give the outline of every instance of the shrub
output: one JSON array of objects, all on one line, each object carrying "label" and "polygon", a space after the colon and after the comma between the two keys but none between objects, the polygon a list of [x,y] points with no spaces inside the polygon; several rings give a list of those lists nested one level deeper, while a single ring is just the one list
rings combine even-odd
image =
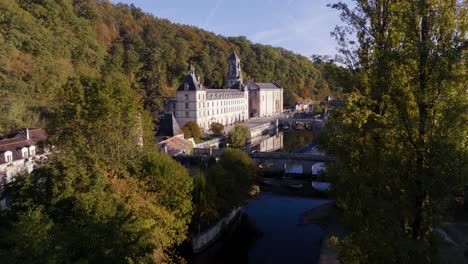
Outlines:
[{"label": "shrub", "polygon": [[182,131],[184,132],[184,136],[185,138],[189,138],[200,139],[202,135],[202,130],[195,121],[191,121],[187,123],[186,123],[184,127],[182,127]]},{"label": "shrub", "polygon": [[220,123],[216,122],[215,122],[211,124],[211,128],[210,129],[214,135],[218,136],[222,135],[222,134],[224,130],[224,125]]}]

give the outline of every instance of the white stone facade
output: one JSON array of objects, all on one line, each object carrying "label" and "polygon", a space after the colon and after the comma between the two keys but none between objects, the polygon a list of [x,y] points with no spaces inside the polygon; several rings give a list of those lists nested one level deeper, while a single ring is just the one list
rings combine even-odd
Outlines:
[{"label": "white stone facade", "polygon": [[203,130],[209,130],[211,124],[215,122],[225,125],[229,125],[237,122],[241,122],[248,119],[248,91],[241,91],[233,89],[205,89],[207,90],[195,91],[181,91],[177,92],[177,100],[174,114],[180,126],[184,126],[188,121],[195,121]]},{"label": "white stone facade", "polygon": [[[14,135],[12,138],[0,139],[0,194],[1,194],[5,185],[15,180],[16,176],[21,174],[30,173],[38,166],[42,165],[46,161],[50,151],[46,148],[42,149],[38,152],[37,144],[47,139],[47,134],[41,129],[24,129],[24,130]],[[8,207],[8,203],[7,199],[2,199],[0,202],[0,210],[3,210]]]},{"label": "white stone facade", "polygon": [[235,52],[228,58],[229,68],[225,89],[208,89],[204,88],[195,74],[194,68],[190,66],[188,74],[181,86],[177,89],[177,94],[175,98],[167,98],[165,110],[173,113],[177,121],[181,127],[191,121],[195,121],[203,130],[208,131],[214,122],[220,123],[226,126],[238,122],[242,122],[252,117],[268,117],[281,114],[283,110],[283,88],[276,83],[256,83],[252,81],[243,82],[241,69],[240,60]]}]

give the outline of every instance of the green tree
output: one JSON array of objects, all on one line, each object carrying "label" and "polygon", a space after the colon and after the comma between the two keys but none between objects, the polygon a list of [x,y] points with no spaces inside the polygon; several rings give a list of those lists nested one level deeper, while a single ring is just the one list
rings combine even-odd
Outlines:
[{"label": "green tree", "polygon": [[179,163],[173,160],[168,155],[152,150],[154,151],[147,151],[141,159],[142,164],[138,167],[142,168],[137,175],[143,177],[144,181],[149,189],[154,195],[156,200],[153,202],[163,205],[171,215],[171,218],[164,219],[168,225],[167,229],[163,230],[171,241],[166,246],[177,245],[183,242],[187,237],[187,230],[193,213],[191,199],[192,201],[193,182],[186,169]]},{"label": "green tree", "polygon": [[324,112],[324,107],[317,105],[318,106],[314,106],[314,114],[323,114]]},{"label": "green tree", "polygon": [[194,189],[193,190],[193,197],[194,215],[192,221],[197,223],[201,223],[208,222],[218,216],[216,205],[216,191],[212,183],[208,181],[207,176],[201,171],[197,171],[193,176]]},{"label": "green tree", "polygon": [[[48,216],[44,214],[43,210],[39,208],[32,208],[17,214],[17,221],[13,222],[7,221],[7,218],[3,216],[0,219],[3,228],[0,229],[0,257],[7,263],[13,263],[17,262],[28,263],[36,263],[41,261],[48,262],[59,261],[55,258],[57,257],[52,247],[53,241],[52,229],[54,224]],[[12,231],[7,231],[9,229]]]},{"label": "green tree", "polygon": [[[87,166],[74,159],[67,157],[51,162],[44,168],[38,169],[27,177],[21,177],[5,190],[7,194],[14,193],[14,200],[10,211],[2,212],[1,216],[7,224],[2,226],[2,259],[10,259],[14,262],[27,261],[27,257],[36,257],[32,262],[49,263],[64,261],[74,262],[78,261],[103,262],[151,261],[153,250],[157,247],[150,232],[154,227],[148,226],[131,211],[124,202],[119,200],[114,194],[110,185],[106,183],[106,177],[104,172],[94,166]],[[12,238],[8,242],[5,238]]]},{"label": "green tree", "polygon": [[184,131],[184,136],[185,138],[189,138],[200,139],[202,135],[202,130],[198,125],[197,123],[193,121],[189,121],[189,122],[185,124],[182,128],[183,133]]},{"label": "green tree", "polygon": [[220,123],[215,122],[211,124],[211,126],[210,130],[212,131],[213,135],[218,136],[222,135],[224,130],[224,125]]},{"label": "green tree", "polygon": [[250,131],[248,127],[244,125],[237,124],[229,133],[228,138],[228,143],[231,147],[241,149],[245,147],[247,141],[250,137]]},{"label": "green tree", "polygon": [[339,92],[343,86],[340,81],[346,79],[347,74],[331,62],[315,63],[305,57],[283,49],[253,43],[244,37],[224,38],[198,28],[173,23],[147,14],[133,5],[113,4],[107,1],[28,1],[8,0],[0,3],[0,46],[0,84],[1,90],[0,107],[5,114],[0,119],[0,133],[6,133],[20,126],[55,126],[49,117],[61,103],[61,92],[70,78],[100,78],[107,74],[119,72],[141,97],[141,102],[146,110],[156,119],[162,107],[162,96],[172,96],[185,75],[189,60],[200,70],[205,87],[222,88],[227,70],[226,59],[234,49],[242,57],[245,77],[260,82],[268,82],[274,79],[285,88],[285,105],[292,105],[300,95],[321,98],[328,94],[328,89]]},{"label": "green tree", "polygon": [[[185,240],[192,213],[191,204],[192,180],[181,165],[156,150],[150,119],[139,104],[139,98],[118,71],[100,80],[90,78],[70,79],[62,93],[63,104],[57,112],[57,130],[51,140],[64,155],[52,155],[46,167],[35,170],[31,176],[22,178],[9,185],[6,193],[14,194],[14,202],[11,210],[0,213],[6,223],[0,232],[17,240],[1,241],[5,247],[2,256],[15,262],[24,259],[17,253],[26,246],[20,243],[22,237],[29,238],[31,256],[37,256],[39,262],[53,262],[57,260],[72,262],[82,261],[93,262],[161,262],[166,258],[165,251]],[[31,233],[28,221],[44,222],[44,228]],[[25,214],[24,222],[14,223]],[[36,244],[43,244],[42,252],[37,249]]]},{"label": "green tree", "polygon": [[[442,215],[450,194],[466,182],[466,116],[467,110],[466,91],[467,72],[466,33],[467,27],[466,4],[461,1],[422,0],[408,1],[395,1],[359,0],[353,10],[343,3],[332,6],[342,11],[342,18],[349,24],[347,29],[339,28],[335,32],[344,55],[342,59],[354,70],[356,83],[347,97],[344,109],[335,112],[328,126],[327,145],[329,153],[337,156],[335,185],[338,205],[344,210],[345,222],[349,233],[342,243],[341,260],[346,263],[434,263],[437,246],[432,230]],[[350,30],[356,34],[358,43],[354,49],[346,34]]]},{"label": "green tree", "polygon": [[248,197],[248,193],[252,185],[255,174],[256,168],[254,163],[250,157],[244,151],[236,149],[229,149],[224,151],[218,164],[214,166],[208,175],[208,181],[213,187],[216,192],[216,197],[217,211],[224,212],[242,204]]}]

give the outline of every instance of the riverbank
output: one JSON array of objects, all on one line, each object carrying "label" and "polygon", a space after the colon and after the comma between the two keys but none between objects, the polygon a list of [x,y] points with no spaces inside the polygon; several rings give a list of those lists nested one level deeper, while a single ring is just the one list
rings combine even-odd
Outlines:
[{"label": "riverbank", "polygon": [[[338,256],[338,252],[329,245],[328,240],[334,236],[342,239],[345,235],[345,230],[342,221],[342,213],[336,206],[335,200],[304,212],[299,221],[299,225],[318,224],[324,231],[324,233],[320,243],[319,264],[339,264]],[[261,183],[261,189],[262,193],[268,192],[273,194],[294,197],[294,196],[301,197],[327,199],[331,198],[329,194],[318,191],[312,188],[310,180],[292,179],[263,178]],[[297,189],[289,187],[302,183],[303,187]]]},{"label": "riverbank", "polygon": [[334,249],[329,246],[328,240],[333,236],[337,237],[341,239],[345,237],[345,231],[343,223],[341,222],[342,218],[342,214],[336,206],[334,201],[312,209],[304,213],[300,220],[300,224],[317,224],[321,226],[324,230],[324,234],[321,241],[319,264],[339,264],[338,256],[338,252]]},{"label": "riverbank", "polygon": [[212,264],[223,263],[227,264],[252,263],[307,263],[316,264],[320,256],[321,238],[324,232],[320,226],[315,224],[300,224],[297,220],[308,210],[330,202],[330,200],[285,195],[262,192],[243,205],[238,224],[225,232],[223,236],[215,243],[199,254],[192,254],[186,257],[187,263],[198,264]]}]

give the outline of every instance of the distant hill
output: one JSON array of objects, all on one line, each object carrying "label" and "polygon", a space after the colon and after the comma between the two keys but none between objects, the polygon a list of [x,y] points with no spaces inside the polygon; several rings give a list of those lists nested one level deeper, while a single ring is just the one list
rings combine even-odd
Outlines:
[{"label": "distant hill", "polygon": [[149,15],[133,5],[113,4],[105,0],[31,0],[27,1],[3,0],[0,4],[0,126],[0,133],[22,126],[37,126],[47,123],[49,115],[61,104],[60,95],[65,84],[72,78],[99,78],[118,73],[120,78],[124,77],[131,88],[137,91],[146,109],[154,113],[161,109],[161,96],[173,94],[186,72],[189,62],[195,65],[197,71],[206,87],[222,87],[227,70],[227,57],[234,49],[241,57],[245,78],[263,82],[274,80],[285,88],[285,104],[292,104],[299,98],[317,97],[322,98],[330,92],[343,90],[333,77],[334,70],[344,71],[333,64],[314,63],[308,58],[283,49],[253,43],[244,37],[223,37],[195,27],[177,24]]}]

